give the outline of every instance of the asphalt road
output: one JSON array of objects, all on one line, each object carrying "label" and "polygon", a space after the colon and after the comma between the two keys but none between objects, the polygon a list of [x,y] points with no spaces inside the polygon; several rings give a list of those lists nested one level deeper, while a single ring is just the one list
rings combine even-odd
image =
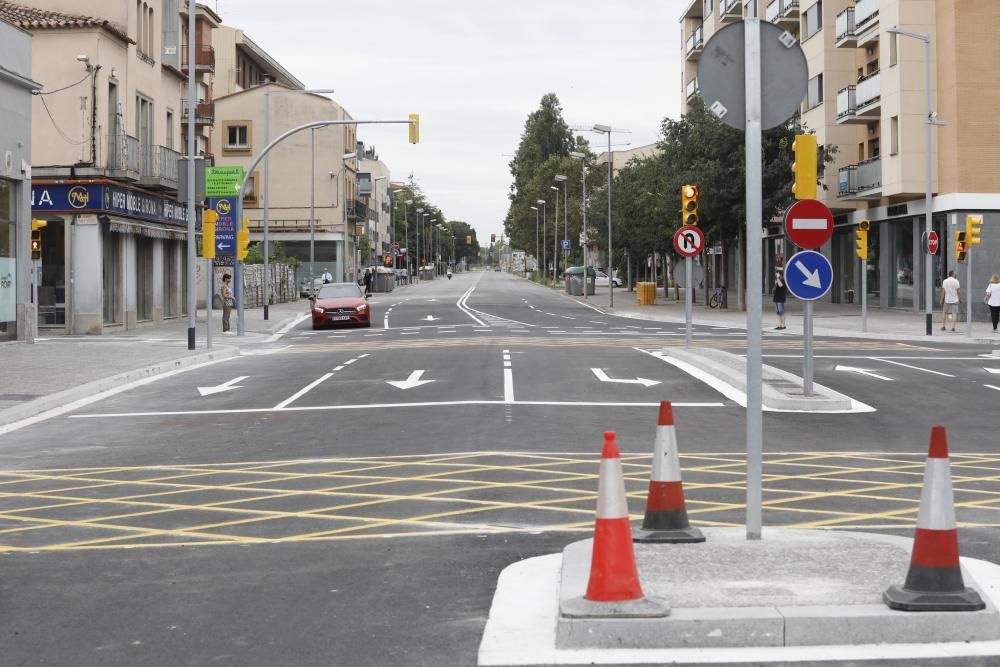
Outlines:
[{"label": "asphalt road", "polygon": [[[462,274],[374,297],[372,329],[313,331],[305,320],[283,339],[246,355],[132,388],[55,419],[0,436],[0,634],[5,664],[148,665],[418,665],[473,664],[498,572],[518,559],[553,552],[586,534],[592,522],[601,431],[616,430],[625,458],[632,512],[641,515],[658,400],[674,401],[691,519],[706,526],[741,524],[744,410],[711,387],[644,352],[683,343],[683,326],[615,318],[504,273]],[[818,338],[815,380],[876,408],[867,414],[765,414],[765,524],[912,532],[930,424],[943,423],[949,427],[963,554],[995,560],[1000,492],[992,419],[1000,389],[987,348],[937,341],[927,345]],[[800,372],[801,340],[767,331],[764,363]],[[696,344],[742,353],[745,340],[740,330],[696,326]]]}]

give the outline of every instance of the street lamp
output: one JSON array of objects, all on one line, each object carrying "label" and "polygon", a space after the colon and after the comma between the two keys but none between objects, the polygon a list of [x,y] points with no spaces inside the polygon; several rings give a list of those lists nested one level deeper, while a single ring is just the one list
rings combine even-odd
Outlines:
[{"label": "street lamp", "polygon": [[[423,270],[424,260],[422,253],[424,249],[420,245],[420,236],[422,231],[424,231],[424,226],[426,222],[426,218],[430,217],[431,213],[421,213],[418,229],[418,250],[420,253],[418,256],[418,273]],[[427,239],[425,231],[424,234],[424,245],[426,245]]]},{"label": "street lamp", "polygon": [[[375,235],[380,236],[381,218],[381,208],[379,208],[378,197],[378,182],[380,181],[387,180],[387,177],[383,175],[373,179],[373,198],[374,198],[377,210],[376,219],[376,226]],[[366,226],[368,226],[369,248],[369,261],[372,261],[372,255],[374,254],[376,261],[380,254],[379,252],[372,252],[374,248],[372,244],[370,224],[369,226],[366,218]]]},{"label": "street lamp", "polygon": [[[564,232],[563,239],[568,241],[568,187],[567,183],[568,179],[566,175],[557,174],[553,177],[555,181],[562,184],[563,188],[564,206],[563,204],[564,220]],[[564,269],[568,267],[569,248],[563,249],[564,261]],[[558,226],[558,218],[556,221],[556,229]]]},{"label": "street lamp", "polygon": [[[925,135],[926,169],[925,198],[925,234],[929,235],[932,230],[933,162],[932,126],[945,124],[935,119],[936,114],[932,111],[931,88],[931,56],[930,49],[931,41],[930,34],[922,34],[905,31],[895,27],[887,29],[888,33],[904,36],[919,40],[924,43],[925,86]],[[925,303],[926,335],[932,336],[933,288],[933,256],[929,253],[925,253]],[[971,321],[967,324],[971,328]],[[867,270],[866,266],[861,270]]]},{"label": "street lamp", "polygon": [[535,272],[537,274],[538,267],[537,266],[538,262],[539,246],[539,209],[535,206],[528,207],[536,212],[536,248],[535,259],[536,263]]},{"label": "street lamp", "polygon": [[434,229],[436,228],[437,218],[433,218],[428,221],[429,225],[430,242],[430,255],[432,270],[432,278],[437,276],[437,268],[435,256],[435,238]]},{"label": "street lamp", "polygon": [[581,161],[582,193],[582,227],[581,240],[583,267],[583,281],[584,285],[583,292],[583,299],[587,302],[587,240],[586,213],[587,209],[586,186],[586,167],[585,154],[580,152],[571,152],[570,156]]},{"label": "street lamp", "polygon": [[[408,206],[414,203],[412,199],[408,200],[404,200],[404,243],[408,245]],[[409,249],[407,248],[407,273],[409,276],[409,255],[408,253]],[[396,241],[395,230],[393,231],[394,242]]]},{"label": "street lamp", "polygon": [[542,206],[542,253],[543,255],[542,272],[543,277],[547,271],[547,261],[545,243],[546,245],[546,227],[547,223],[546,218],[546,201],[540,198],[536,203]]},{"label": "street lamp", "polygon": [[559,188],[555,186],[549,186],[549,189],[556,192],[555,199],[556,199],[554,233],[553,244],[554,249],[553,256],[553,282],[555,282],[558,274],[557,263],[558,265],[558,221],[559,199]]},{"label": "street lamp", "polygon": [[419,282],[420,276],[420,264],[421,260],[420,253],[420,228],[422,223],[422,219],[424,208],[416,208],[417,215],[416,218],[416,252],[415,256],[416,262],[416,277]]},{"label": "street lamp", "polygon": [[596,124],[592,127],[594,132],[606,134],[608,141],[607,161],[608,165],[608,259],[607,273],[609,280],[609,307],[613,308],[613,299],[614,279],[612,255],[612,216],[611,212],[612,200],[612,167],[613,155],[611,151],[611,135],[612,129],[609,125]]},{"label": "street lamp", "polygon": [[[344,251],[343,255],[344,259],[342,268],[343,282],[348,282],[346,268],[348,252],[348,228],[346,174],[347,170],[347,166],[346,162],[357,157],[356,151],[342,155],[343,166],[340,173],[344,175],[343,186],[343,196],[344,210],[343,214],[344,232]],[[313,241],[311,236],[310,245],[310,262],[313,263]],[[357,264],[355,268],[355,275],[357,273]],[[357,276],[353,276],[356,281]],[[355,254],[352,250],[352,254]]]},{"label": "street lamp", "polygon": [[[269,320],[269,303],[270,297],[269,274],[269,155],[265,155],[263,170],[263,310],[263,320]],[[269,130],[269,98],[272,93],[277,94],[303,93],[318,94],[334,94],[334,89],[290,89],[280,88],[272,90],[270,86],[266,86],[264,92],[265,107],[264,114],[264,146],[268,145],[270,141]],[[310,244],[311,252],[310,275],[310,291],[314,288],[312,272],[312,250],[314,236],[313,225],[314,214],[310,215]],[[311,184],[315,181],[314,163],[311,175]],[[313,136],[311,131],[311,141]]]}]

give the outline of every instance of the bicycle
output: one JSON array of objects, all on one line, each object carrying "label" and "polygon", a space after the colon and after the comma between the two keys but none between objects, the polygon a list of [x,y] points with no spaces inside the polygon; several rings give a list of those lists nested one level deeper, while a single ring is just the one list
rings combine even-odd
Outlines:
[{"label": "bicycle", "polygon": [[714,309],[720,307],[728,309],[726,288],[723,285],[716,288],[709,301],[709,307]]}]

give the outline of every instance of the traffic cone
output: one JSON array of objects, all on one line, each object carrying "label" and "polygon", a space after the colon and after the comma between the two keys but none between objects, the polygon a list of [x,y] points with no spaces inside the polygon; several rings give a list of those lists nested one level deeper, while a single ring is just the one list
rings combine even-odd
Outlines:
[{"label": "traffic cone", "polygon": [[687,543],[704,542],[705,538],[701,531],[691,527],[687,515],[678,454],[672,406],[669,401],[662,401],[660,405],[658,424],[655,438],[652,470],[648,492],[645,515],[641,529],[636,531],[633,539],[637,542]]},{"label": "traffic cone", "polygon": [[934,425],[932,429],[909,571],[903,586],[892,586],[884,592],[883,599],[890,608],[908,611],[973,611],[983,609],[986,605],[975,590],[965,587],[961,571],[946,432],[944,426]]},{"label": "traffic cone", "polygon": [[605,432],[599,475],[597,504],[590,576],[584,599],[596,602],[616,602],[640,599],[643,595],[636,566],[622,467],[615,432]]}]

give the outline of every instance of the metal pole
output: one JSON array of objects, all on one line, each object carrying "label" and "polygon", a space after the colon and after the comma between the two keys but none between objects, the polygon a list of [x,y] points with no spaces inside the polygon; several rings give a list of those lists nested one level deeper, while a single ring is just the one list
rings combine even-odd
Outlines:
[{"label": "metal pole", "polygon": [[[932,230],[932,207],[933,185],[932,170],[933,166],[932,145],[931,70],[930,34],[924,36],[925,74],[925,121],[926,173],[925,212],[925,234],[929,235]],[[927,253],[925,263],[926,335],[932,336],[933,293],[933,257]]]},{"label": "metal pole", "polygon": [[[264,157],[263,174],[263,282],[263,316],[265,321],[269,319],[269,155]],[[265,102],[264,123],[264,145],[268,144],[270,140],[269,133],[269,104],[270,88],[265,86],[264,97]],[[314,288],[314,283],[310,280],[310,290]]]},{"label": "metal pole", "polygon": [[748,540],[760,540],[762,535],[762,445],[763,434],[762,411],[762,260],[761,256],[762,194],[760,18],[744,19],[745,30],[746,127],[745,132],[747,239],[746,247],[747,277],[747,376],[746,436],[747,456],[746,496],[746,536]]},{"label": "metal pole", "polygon": [[[563,239],[568,240],[568,180],[564,181],[563,180],[564,203],[564,234]],[[563,250],[564,260],[564,269],[568,268],[569,248]]]},{"label": "metal pole", "polygon": [[813,395],[813,370],[814,366],[813,351],[813,301],[805,301],[804,308],[804,346],[803,369],[803,391],[805,396],[809,396]]},{"label": "metal pole", "polygon": [[315,290],[315,279],[314,275],[315,253],[315,146],[314,142],[315,128],[310,128],[310,162],[311,166],[310,173],[310,218],[309,222],[310,238],[309,246],[310,254],[309,285],[312,294]]},{"label": "metal pole", "polygon": [[611,133],[609,129],[607,133],[608,141],[608,270],[607,272],[609,280],[609,308],[613,308],[614,274],[613,268],[612,253],[612,195],[611,191],[612,187],[612,171],[613,155],[611,151]]},{"label": "metal pole", "polygon": [[188,167],[188,193],[186,213],[187,229],[187,276],[188,350],[195,350],[196,312],[196,289],[195,266],[196,259],[195,232],[195,137],[196,90],[195,81],[195,46],[197,5],[190,2],[188,14],[188,78],[187,85],[188,132],[187,141]]},{"label": "metal pole", "polygon": [[558,273],[558,218],[559,200],[558,191],[557,189],[556,200],[556,206],[555,210],[553,242],[554,251],[553,254],[553,284],[556,282]]},{"label": "metal pole", "polygon": [[[537,208],[535,208],[536,212],[536,246],[535,261],[536,265],[534,273],[535,273],[537,277],[538,273],[539,275],[538,266],[539,243],[539,213]],[[544,275],[544,267],[543,271],[542,275]]]},{"label": "metal pole", "polygon": [[972,334],[972,260],[973,254],[972,250],[973,246],[968,244],[966,255],[967,270],[965,294],[966,300],[966,337],[971,338]]},{"label": "metal pole", "polygon": [[868,332],[867,287],[867,265],[868,261],[867,258],[861,261],[861,296],[862,318],[862,332]]},{"label": "metal pole", "polygon": [[240,336],[244,335],[243,306],[244,304],[242,267],[243,261],[236,259],[234,262],[234,296],[237,307],[237,335]]},{"label": "metal pole", "polygon": [[583,209],[582,218],[582,236],[583,264],[583,279],[584,283],[583,292],[583,297],[584,301],[588,301],[588,288],[589,282],[587,258],[587,220],[586,175],[585,159],[581,160]]},{"label": "metal pole", "polygon": [[206,305],[206,347],[212,349],[212,323],[213,307],[214,285],[214,263],[213,259],[207,259],[206,294],[207,298]]},{"label": "metal pole", "polygon": [[691,346],[692,332],[693,308],[693,259],[687,256],[685,259],[685,348],[689,350]]}]

